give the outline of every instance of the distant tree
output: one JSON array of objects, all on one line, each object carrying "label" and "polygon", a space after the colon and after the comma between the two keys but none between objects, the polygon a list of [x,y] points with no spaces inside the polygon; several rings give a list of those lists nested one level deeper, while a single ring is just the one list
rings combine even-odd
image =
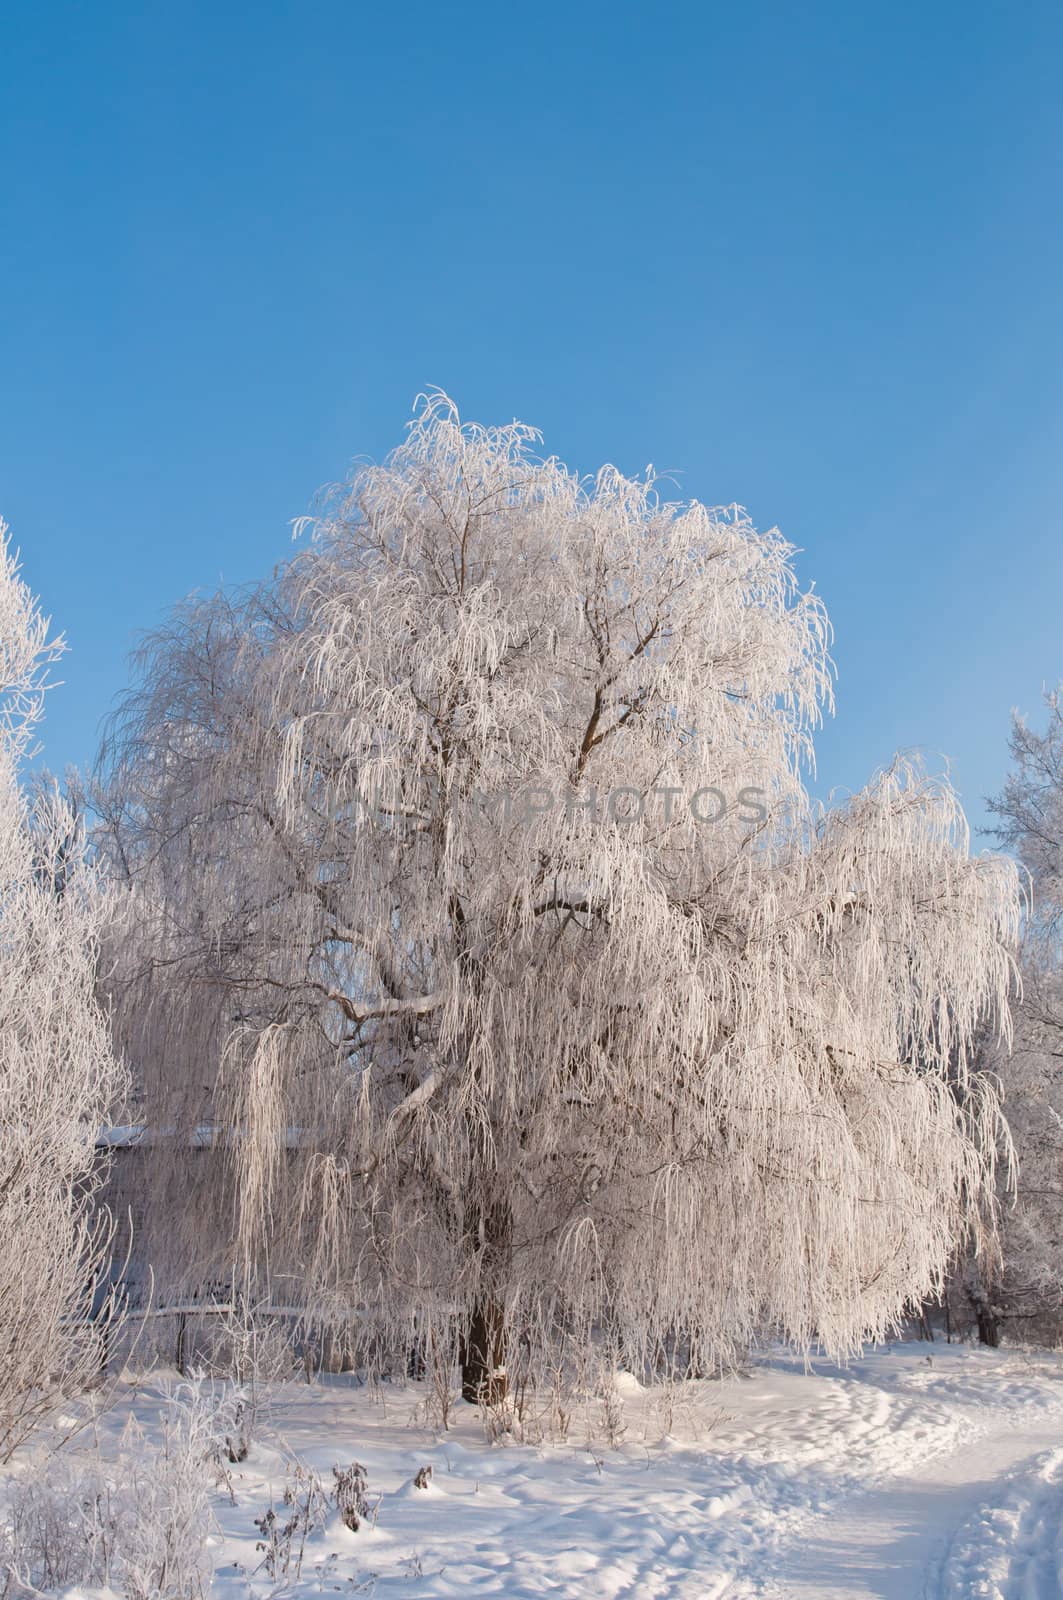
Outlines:
[{"label": "distant tree", "polygon": [[130,888],[118,1009],[156,1128],[211,1126],[225,1168],[184,1165],[186,1266],[195,1274],[231,1256],[340,1315],[354,1307],[396,1328],[449,1323],[462,1339],[465,1395],[497,1391],[512,1355],[606,1328],[634,1361],[675,1349],[697,1365],[728,1358],[765,1326],[841,1353],[893,1325],[907,1301],[940,1285],[952,1241],[991,1203],[999,1115],[993,1088],[970,1069],[976,1029],[1005,1029],[1018,889],[1010,861],[969,855],[964,820],[950,788],[899,762],[841,808],[821,813],[800,779],[831,680],[828,619],[817,596],[798,592],[783,538],[756,531],[741,510],[663,503],[652,484],[605,468],[589,482],[536,455],[530,428],[463,426],[445,397],[432,397],[386,465],[362,469],[325,504],[310,546],[261,591],[188,603],[142,649],[139,678],[105,749],[107,851]]},{"label": "distant tree", "polygon": [[106,1231],[94,1206],[98,1132],[119,1088],[120,1075],[111,1051],[106,1023],[95,999],[96,957],[103,905],[85,861],[83,831],[73,810],[46,784],[30,799],[19,781],[42,711],[49,667],[62,650],[21,577],[4,525],[0,522],[0,1458],[5,1458],[59,1399],[90,1372],[99,1355],[84,1318],[105,1259]]},{"label": "distant tree", "polygon": [[994,835],[1016,853],[1029,877],[1030,899],[1021,952],[1023,996],[1016,1010],[1014,1052],[989,1051],[986,1063],[999,1072],[1005,1089],[1005,1110],[1017,1156],[1017,1193],[1007,1198],[1003,1213],[1003,1273],[988,1282],[976,1269],[967,1275],[978,1306],[980,1333],[995,1342],[1002,1323],[1015,1325],[1026,1335],[1058,1340],[1063,1334],[1063,700],[1059,689],[1045,694],[1047,721],[1041,733],[1016,714],[1009,741],[1013,766],[1002,793],[988,803],[998,820]]}]

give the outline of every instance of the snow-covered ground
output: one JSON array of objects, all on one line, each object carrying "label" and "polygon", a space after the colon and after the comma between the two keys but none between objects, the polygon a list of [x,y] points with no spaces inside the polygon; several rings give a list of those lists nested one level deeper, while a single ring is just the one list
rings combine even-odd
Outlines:
[{"label": "snow-covered ground", "polygon": [[[248,1460],[231,1468],[231,1491],[215,1494],[214,1591],[226,1600],[272,1592],[256,1524],[272,1502],[281,1512],[288,1463],[297,1458],[331,1488],[333,1466],[363,1463],[374,1519],[353,1534],[333,1512],[308,1541],[298,1582],[289,1574],[286,1591],[375,1595],[377,1600],[574,1597],[644,1600],[851,1599],[855,1598],[1041,1600],[1063,1594],[1063,1358],[1038,1352],[990,1351],[939,1344],[898,1344],[869,1354],[846,1369],[776,1355],[725,1381],[690,1384],[672,1407],[622,1373],[609,1421],[620,1445],[608,1446],[600,1407],[575,1418],[567,1444],[487,1444],[477,1413],[458,1405],[448,1432],[426,1426],[420,1387],[358,1388],[340,1377],[270,1389]],[[159,1381],[128,1394],[104,1421],[100,1447],[105,1454],[131,1409],[149,1431],[162,1402]],[[424,1466],[433,1468],[427,1489],[412,1484]]]}]

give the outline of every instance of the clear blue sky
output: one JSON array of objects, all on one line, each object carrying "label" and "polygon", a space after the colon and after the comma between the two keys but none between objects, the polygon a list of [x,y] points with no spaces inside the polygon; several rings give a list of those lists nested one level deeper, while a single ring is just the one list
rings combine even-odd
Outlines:
[{"label": "clear blue sky", "polygon": [[945,752],[974,819],[1003,776],[1009,707],[1036,709],[1042,682],[1063,676],[1063,9],[1057,3],[619,4],[114,4],[8,0],[0,25],[1,370],[0,506],[22,548],[28,577],[72,645],[48,713],[45,758],[53,768],[90,760],[134,635],[189,589],[263,575],[290,550],[289,521],[358,454],[381,455],[398,439],[418,389],[445,386],[471,418],[533,421],[572,466],[676,469],[684,492],[714,503],[739,500],[802,547],[798,572],[824,594],[837,632],[838,714],[820,740],[820,788],[857,785],[898,746]]}]

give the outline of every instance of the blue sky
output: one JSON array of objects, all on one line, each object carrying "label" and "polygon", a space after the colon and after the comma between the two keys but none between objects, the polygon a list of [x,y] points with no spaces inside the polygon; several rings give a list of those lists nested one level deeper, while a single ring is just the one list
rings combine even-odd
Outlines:
[{"label": "blue sky", "polygon": [[381,456],[398,439],[417,391],[440,384],[477,420],[527,419],[572,466],[672,469],[685,493],[716,504],[738,500],[802,548],[798,572],[825,596],[836,629],[837,715],[821,736],[819,789],[857,786],[899,746],[945,753],[974,820],[1004,775],[1009,708],[1037,709],[1041,685],[1063,676],[1063,94],[1063,9],[1053,4],[566,5],[116,4],[7,3],[0,24],[1,353],[0,507],[24,553],[26,574],[72,645],[45,726],[48,765],[89,762],[135,635],[184,592],[265,574],[290,551],[289,521],[357,455]]}]

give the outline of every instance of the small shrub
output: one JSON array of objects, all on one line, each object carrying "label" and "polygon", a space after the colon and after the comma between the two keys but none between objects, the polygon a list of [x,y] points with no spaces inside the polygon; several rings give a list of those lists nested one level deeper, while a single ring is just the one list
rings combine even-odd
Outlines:
[{"label": "small shrub", "polygon": [[357,1531],[363,1521],[370,1517],[371,1509],[367,1495],[367,1480],[366,1469],[357,1462],[345,1468],[333,1467],[336,1503],[345,1526],[352,1531]]},{"label": "small shrub", "polygon": [[300,1578],[308,1538],[325,1524],[330,1500],[318,1475],[304,1463],[293,1461],[288,1463],[281,1516],[272,1505],[255,1524],[262,1536],[255,1547],[264,1554],[261,1565],[274,1582]]}]

